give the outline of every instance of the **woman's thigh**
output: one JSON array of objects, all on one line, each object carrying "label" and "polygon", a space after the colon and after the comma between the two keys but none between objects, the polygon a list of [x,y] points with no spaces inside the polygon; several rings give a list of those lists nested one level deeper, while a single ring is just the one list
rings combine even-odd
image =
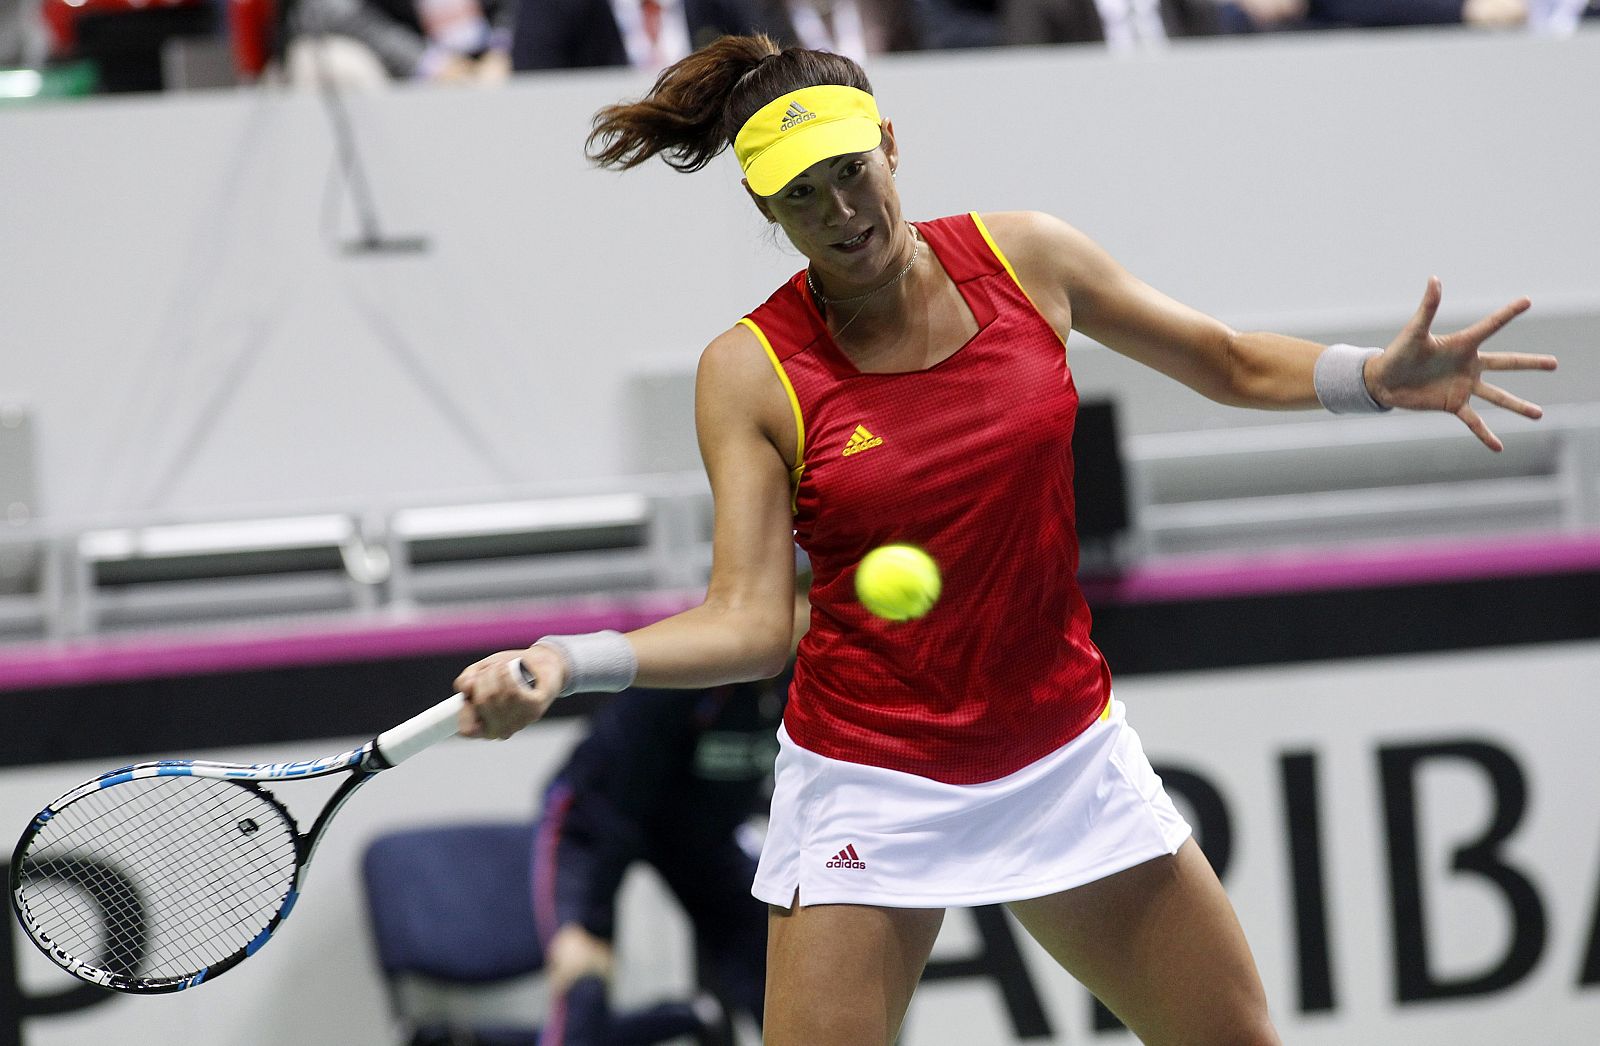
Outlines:
[{"label": "woman's thigh", "polygon": [[765,1046],[891,1046],[896,1036],[943,919],[943,909],[901,909],[835,904],[800,907],[798,903],[788,909],[770,907],[764,1031]]},{"label": "woman's thigh", "polygon": [[1026,929],[1058,962],[1100,998],[1148,1046],[1182,1043],[1186,1046],[1278,1044],[1268,1016],[1265,994],[1251,953],[1231,904],[1204,855],[1191,838],[1175,855],[1156,859],[1079,888],[1008,906]]}]

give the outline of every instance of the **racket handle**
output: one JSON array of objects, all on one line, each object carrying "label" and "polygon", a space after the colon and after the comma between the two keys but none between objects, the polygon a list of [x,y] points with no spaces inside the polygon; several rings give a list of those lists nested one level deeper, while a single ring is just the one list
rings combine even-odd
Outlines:
[{"label": "racket handle", "polygon": [[414,717],[378,735],[375,744],[379,752],[390,765],[397,765],[438,742],[456,735],[458,714],[464,703],[463,695],[457,693]]}]

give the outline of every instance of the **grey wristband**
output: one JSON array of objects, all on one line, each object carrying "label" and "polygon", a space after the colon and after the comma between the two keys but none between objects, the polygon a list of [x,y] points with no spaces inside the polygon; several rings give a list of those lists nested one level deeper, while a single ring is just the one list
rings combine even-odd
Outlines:
[{"label": "grey wristband", "polygon": [[1316,360],[1314,372],[1314,388],[1319,401],[1325,409],[1337,414],[1358,413],[1380,413],[1393,409],[1378,404],[1367,389],[1364,377],[1364,366],[1368,359],[1383,354],[1381,349],[1360,347],[1344,344],[1335,344],[1327,347]]},{"label": "grey wristband", "polygon": [[541,637],[535,644],[545,646],[555,651],[566,666],[566,678],[560,697],[582,692],[620,692],[632,685],[638,669],[637,659],[630,642],[619,632],[612,629],[578,635]]}]

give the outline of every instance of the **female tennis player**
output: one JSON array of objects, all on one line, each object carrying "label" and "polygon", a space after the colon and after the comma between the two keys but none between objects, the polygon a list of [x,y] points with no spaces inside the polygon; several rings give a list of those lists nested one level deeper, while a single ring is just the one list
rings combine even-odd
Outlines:
[{"label": "female tennis player", "polygon": [[[547,637],[470,665],[456,683],[469,698],[463,733],[503,738],[540,716],[559,694],[627,687],[700,687],[773,675],[783,667],[791,624],[792,537],[811,555],[811,627],[800,647],[782,730],[772,821],[752,892],[770,905],[765,1035],[770,1046],[884,1046],[893,1042],[947,907],[1005,902],[1031,935],[1148,1044],[1277,1043],[1256,966],[1229,900],[1148,763],[1089,634],[1090,616],[1078,587],[1070,440],[1077,399],[1064,345],[1074,329],[1227,405],[1362,412],[1399,408],[1451,411],[1491,450],[1502,446],[1472,406],[1473,397],[1535,419],[1541,409],[1484,380],[1483,372],[1554,368],[1550,356],[1480,353],[1483,341],[1530,305],[1518,299],[1460,332],[1432,333],[1441,286],[1431,279],[1416,314],[1386,349],[1320,345],[1273,333],[1238,333],[1141,283],[1078,230],[1044,213],[996,213],[907,222],[896,191],[897,143],[861,69],[848,59],[745,37],[720,40],[663,72],[645,99],[597,114],[590,155],[604,166],[630,168],[657,155],[691,172],[731,145],[751,201],[804,255],[809,265],[704,350],[697,379],[696,425],[715,500],[714,562],[704,604],[635,632]],[[853,596],[854,567],[869,550],[892,541],[921,545],[943,569],[943,597],[923,620],[895,624],[873,617]]]}]

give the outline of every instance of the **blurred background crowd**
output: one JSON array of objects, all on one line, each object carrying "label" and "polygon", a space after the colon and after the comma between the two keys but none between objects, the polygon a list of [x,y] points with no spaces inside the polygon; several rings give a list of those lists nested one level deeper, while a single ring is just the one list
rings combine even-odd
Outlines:
[{"label": "blurred background crowd", "polygon": [[329,78],[345,86],[374,87],[407,80],[493,84],[521,71],[625,66],[657,71],[718,35],[761,30],[785,42],[847,54],[858,59],[885,52],[1075,43],[1132,51],[1160,47],[1172,38],[1327,29],[1459,24],[1498,31],[1568,32],[1584,18],[1600,18],[1600,0],[0,0],[0,98],[223,86],[266,79],[299,85]]}]

